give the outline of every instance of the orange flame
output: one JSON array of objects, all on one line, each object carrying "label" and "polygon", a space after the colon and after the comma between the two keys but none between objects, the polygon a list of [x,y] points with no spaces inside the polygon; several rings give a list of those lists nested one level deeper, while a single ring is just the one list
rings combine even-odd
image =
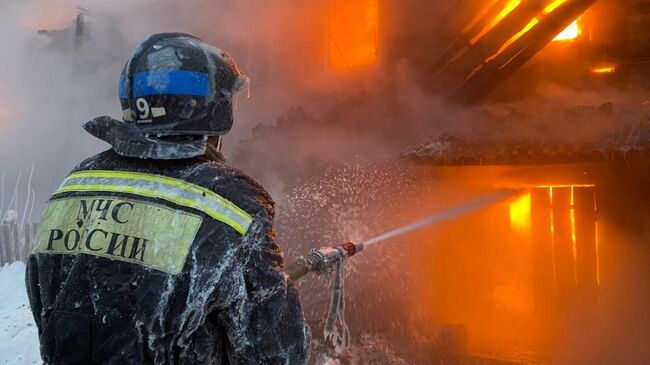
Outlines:
[{"label": "orange flame", "polygon": [[379,14],[378,0],[335,0],[332,4],[329,25],[328,41],[329,45],[329,62],[332,69],[341,70],[373,64],[377,61]]},{"label": "orange flame", "polygon": [[616,66],[607,66],[603,67],[599,67],[593,68],[590,70],[594,73],[601,74],[608,73],[612,73],[616,72]]},{"label": "orange flame", "polygon": [[506,5],[502,11],[473,38],[469,43],[474,44],[504,19],[508,15],[514,10],[521,4],[521,0],[510,0]]},{"label": "orange flame", "polygon": [[510,204],[509,209],[510,224],[512,228],[521,233],[526,234],[530,233],[531,221],[531,197],[530,193],[526,193]]},{"label": "orange flame", "polygon": [[568,41],[578,39],[581,34],[581,30],[578,19],[573,22],[566,28],[555,37],[553,41]]}]

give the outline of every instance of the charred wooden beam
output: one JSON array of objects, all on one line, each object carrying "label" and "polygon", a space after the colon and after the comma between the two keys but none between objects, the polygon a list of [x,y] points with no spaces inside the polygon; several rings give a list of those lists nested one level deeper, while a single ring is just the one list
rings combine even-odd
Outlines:
[{"label": "charred wooden beam", "polygon": [[507,0],[458,0],[444,12],[444,19],[447,19],[451,27],[455,27],[454,31],[460,31],[478,15],[484,12],[486,5],[489,6],[493,5],[498,2],[503,2]]},{"label": "charred wooden beam", "polygon": [[455,94],[452,99],[459,102],[475,102],[488,94],[497,86],[519,69],[554,39],[556,35],[594,4],[596,0],[568,0],[548,15],[542,17],[534,27],[514,41],[504,50],[488,59],[465,81]]},{"label": "charred wooden beam", "polygon": [[503,46],[508,41],[525,27],[537,15],[542,12],[547,2],[546,0],[531,0],[522,3],[515,8],[498,23],[457,56],[434,74],[433,85],[451,85],[455,88],[459,86],[479,67],[490,57],[496,54]]},{"label": "charred wooden beam", "polygon": [[[485,9],[477,9],[478,13],[474,18],[465,19],[456,31],[457,33],[453,40],[447,48],[437,60],[431,68],[434,75],[438,75],[444,67],[452,62],[459,56],[468,50],[472,44],[471,40],[481,32],[481,30],[488,26],[490,21],[496,17],[503,8],[507,0],[493,0],[488,2]],[[475,3],[483,4],[480,1]]]},{"label": "charred wooden beam", "polygon": [[575,276],[575,267],[573,249],[571,214],[571,187],[562,187],[560,188],[552,188],[553,234],[553,240],[555,267],[555,274],[558,305],[562,306],[567,304],[576,285]]},{"label": "charred wooden beam", "polygon": [[596,220],[595,187],[580,187],[574,189],[574,193],[576,240],[576,262],[577,280],[578,288],[582,294],[588,295],[593,301],[591,304],[597,304],[597,260],[598,262],[596,243]]}]

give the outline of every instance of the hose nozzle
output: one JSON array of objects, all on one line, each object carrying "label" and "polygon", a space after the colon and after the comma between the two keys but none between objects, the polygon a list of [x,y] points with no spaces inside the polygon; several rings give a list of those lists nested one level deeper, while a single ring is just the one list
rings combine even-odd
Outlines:
[{"label": "hose nozzle", "polygon": [[343,244],[331,247],[324,247],[311,249],[306,257],[301,256],[293,263],[288,266],[286,271],[292,280],[296,281],[309,272],[314,272],[320,275],[332,273],[334,266],[340,259],[352,256],[363,250],[364,246],[363,242],[357,243],[348,242]]}]

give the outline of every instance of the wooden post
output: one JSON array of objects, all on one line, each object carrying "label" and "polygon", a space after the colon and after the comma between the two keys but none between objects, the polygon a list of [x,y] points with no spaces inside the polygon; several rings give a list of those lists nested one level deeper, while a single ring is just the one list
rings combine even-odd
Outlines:
[{"label": "wooden post", "polygon": [[12,248],[12,250],[11,263],[15,262],[19,260],[20,260],[20,252],[21,246],[20,241],[21,235],[20,233],[18,224],[14,222],[10,226],[11,239],[13,243]]},{"label": "wooden post", "polygon": [[10,225],[6,224],[0,224],[0,241],[2,244],[0,248],[2,249],[2,265],[6,264],[11,262],[13,244],[11,232]]},{"label": "wooden post", "polygon": [[5,248],[8,244],[6,241],[4,237],[3,230],[3,225],[0,225],[0,267],[4,265],[6,261],[6,257]]},{"label": "wooden post", "polygon": [[554,234],[553,234],[557,296],[559,307],[564,307],[567,303],[568,299],[575,287],[575,270],[573,248],[571,217],[571,187],[564,187],[562,188],[552,188],[553,194],[552,202],[553,208],[553,220]]},{"label": "wooden post", "polygon": [[538,339],[542,348],[550,352],[555,328],[554,320],[555,306],[554,261],[553,255],[551,223],[551,202],[549,188],[533,188],[531,192],[531,221],[533,252],[534,303],[537,322]]},{"label": "wooden post", "polygon": [[589,295],[595,305],[597,302],[597,264],[596,239],[596,217],[595,194],[595,188],[591,187],[584,187],[582,188],[574,188],[574,198],[576,226],[576,245],[577,251],[576,260],[577,280],[578,288],[581,294]]}]

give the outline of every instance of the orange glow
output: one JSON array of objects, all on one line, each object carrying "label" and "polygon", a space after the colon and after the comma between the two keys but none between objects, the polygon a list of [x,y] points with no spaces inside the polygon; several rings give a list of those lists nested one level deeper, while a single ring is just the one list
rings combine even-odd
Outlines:
[{"label": "orange glow", "polygon": [[607,67],[603,67],[593,68],[592,69],[591,71],[594,73],[600,73],[598,74],[607,73],[612,73],[616,72],[616,66],[611,66]]},{"label": "orange glow", "polygon": [[463,29],[462,33],[468,33],[470,30],[472,28],[487,14],[490,9],[498,0],[490,0],[474,18],[468,23],[466,25]]},{"label": "orange glow", "polygon": [[[577,39],[581,34],[581,30],[579,22],[579,19],[576,19],[566,28],[555,37],[552,41],[568,41]],[[550,14],[560,6],[566,2],[566,0],[555,0],[544,9],[544,14]]]},{"label": "orange glow", "polygon": [[537,18],[535,18],[530,22],[519,32],[512,37],[505,43],[503,44],[496,54],[486,60],[486,61],[490,61],[495,58],[502,53],[516,41],[520,38],[536,25],[540,22]]},{"label": "orange glow", "polygon": [[574,274],[574,280],[577,285],[577,251],[576,228],[575,205],[574,191],[574,187],[571,187],[570,204],[570,215],[571,227],[572,249],[573,262]]},{"label": "orange glow", "polygon": [[510,286],[496,286],[493,293],[493,297],[497,303],[503,306],[512,312],[523,313],[531,313],[534,309],[534,300],[533,295],[528,288],[523,285],[514,284]]},{"label": "orange glow", "polygon": [[548,14],[552,12],[556,9],[561,5],[567,1],[565,0],[556,0],[554,1],[545,7],[544,12],[546,14]]},{"label": "orange glow", "polygon": [[598,222],[596,222],[595,225],[595,232],[596,230],[595,239],[596,261],[596,278],[597,286],[600,286],[601,282],[600,277],[601,279],[600,268],[600,256],[599,233]]},{"label": "orange glow", "polygon": [[[536,188],[549,188],[549,195],[552,207],[554,203],[553,198],[553,188],[570,188],[570,204],[569,209],[571,242],[572,246],[571,247],[573,266],[574,281],[577,285],[578,279],[577,252],[576,216],[575,195],[575,188],[592,188],[596,185],[585,184],[581,185],[541,185]],[[596,269],[596,281],[600,286],[599,259],[598,226],[596,221],[595,228]],[[552,243],[553,257],[553,265],[554,277],[555,275],[555,231],[553,213],[553,209],[550,210],[550,227]]]},{"label": "orange glow", "polygon": [[573,40],[577,39],[580,35],[581,31],[578,20],[573,21],[570,25],[557,35],[554,39],[554,41],[566,41]]},{"label": "orange glow", "polygon": [[[544,8],[542,14],[532,19],[527,25],[505,42],[495,54],[485,60],[489,62],[494,59],[504,52],[508,48],[525,34],[527,33],[539,23],[542,17],[551,13],[567,0],[555,0]],[[555,41],[576,39],[580,34],[580,30],[578,20],[576,20],[553,40]],[[497,17],[497,23],[504,17],[520,4],[520,1],[510,1],[506,7],[500,14],[506,14],[501,18]],[[480,38],[484,33],[483,32],[474,38]],[[473,39],[471,44],[475,43]]]},{"label": "orange glow", "polygon": [[[552,261],[554,283],[557,279],[557,272],[555,256],[555,230],[553,210],[550,208],[550,223],[551,239]],[[552,208],[553,202],[553,187],[549,187],[549,197]]]},{"label": "orange glow", "polygon": [[[595,185],[591,184],[579,184],[575,185],[537,185],[534,187],[539,188],[584,188],[595,187]],[[551,198],[552,196],[552,191],[551,193]]]},{"label": "orange glow", "polygon": [[378,0],[335,0],[332,4],[329,22],[328,42],[329,46],[329,62],[332,69],[337,70],[343,70],[361,66],[371,65],[377,61],[379,13]]},{"label": "orange glow", "polygon": [[510,0],[499,14],[474,37],[470,42],[473,45],[498,24],[509,14],[521,4],[521,0]]},{"label": "orange glow", "polygon": [[528,193],[523,195],[516,200],[510,204],[509,208],[510,226],[521,233],[526,234],[530,234],[531,222],[531,197],[530,193]]},{"label": "orange glow", "polygon": [[47,5],[28,2],[24,3],[23,11],[19,12],[17,21],[21,25],[35,31],[43,29],[48,30],[54,30],[63,29],[70,26],[72,22],[78,14],[78,10],[73,2],[48,2]]}]

